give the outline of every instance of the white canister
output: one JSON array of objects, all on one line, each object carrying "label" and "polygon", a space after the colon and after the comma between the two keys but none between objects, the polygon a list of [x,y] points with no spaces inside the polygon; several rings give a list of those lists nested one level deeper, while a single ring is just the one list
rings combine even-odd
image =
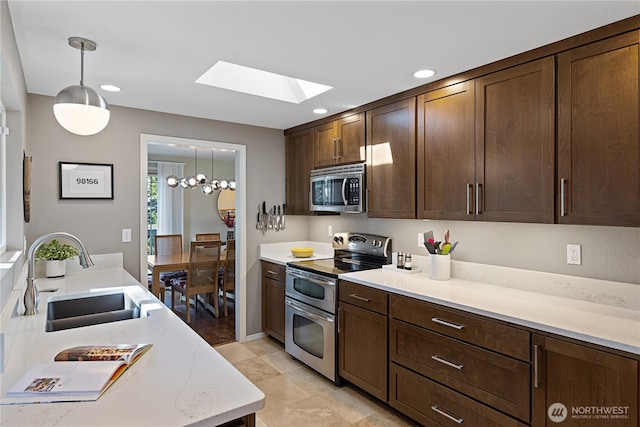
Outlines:
[{"label": "white canister", "polygon": [[429,256],[430,260],[430,265],[429,278],[435,280],[449,280],[450,278],[451,263],[450,262],[451,259],[449,254],[445,255],[440,255],[432,254]]}]

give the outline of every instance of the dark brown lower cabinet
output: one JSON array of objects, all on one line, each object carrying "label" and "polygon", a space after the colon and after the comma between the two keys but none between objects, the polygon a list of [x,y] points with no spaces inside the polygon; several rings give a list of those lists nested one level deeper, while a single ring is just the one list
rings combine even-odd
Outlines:
[{"label": "dark brown lower cabinet", "polygon": [[387,378],[388,358],[387,354],[388,342],[387,293],[381,291],[341,280],[339,287],[339,305],[338,320],[339,352],[338,375],[386,403],[388,385]]},{"label": "dark brown lower cabinet", "polygon": [[533,335],[532,426],[590,427],[595,426],[618,427],[637,427],[639,423],[638,407],[639,403],[638,361],[549,337]]},{"label": "dark brown lower cabinet", "polygon": [[527,425],[477,402],[440,384],[398,365],[390,363],[389,403],[393,407],[425,426],[452,426],[463,425],[489,427],[498,426],[523,427]]},{"label": "dark brown lower cabinet", "polygon": [[285,266],[263,261],[261,262],[262,276],[262,328],[264,332],[281,342],[284,343],[285,339],[285,307],[284,303],[285,295]]}]

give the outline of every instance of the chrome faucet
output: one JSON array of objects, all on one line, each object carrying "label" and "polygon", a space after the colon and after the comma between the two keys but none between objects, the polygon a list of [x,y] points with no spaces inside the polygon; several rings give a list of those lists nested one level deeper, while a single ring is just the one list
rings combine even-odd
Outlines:
[{"label": "chrome faucet", "polygon": [[78,238],[71,234],[64,232],[54,232],[42,236],[35,240],[29,249],[27,261],[28,265],[27,285],[24,297],[24,302],[25,310],[24,315],[33,315],[38,312],[39,294],[36,284],[35,273],[35,253],[38,247],[44,242],[53,238],[62,238],[70,240],[76,244],[79,254],[79,260],[80,264],[84,269],[93,266],[94,264],[84,244]]}]

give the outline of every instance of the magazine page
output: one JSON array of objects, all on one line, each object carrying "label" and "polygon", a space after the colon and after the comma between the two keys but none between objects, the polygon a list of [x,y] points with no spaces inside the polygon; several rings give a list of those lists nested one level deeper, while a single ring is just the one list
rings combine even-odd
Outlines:
[{"label": "magazine page", "polygon": [[120,345],[106,345],[78,346],[64,350],[57,354],[54,359],[56,361],[110,361],[121,360],[130,364],[134,361],[152,345],[150,344],[122,344]]},{"label": "magazine page", "polygon": [[64,363],[43,363],[33,366],[7,393],[7,400],[2,403],[12,403],[11,398],[17,398],[21,400],[14,403],[87,400],[96,400],[110,384],[113,377],[118,375],[121,370],[127,366],[126,362],[117,360],[100,363],[68,362]]}]

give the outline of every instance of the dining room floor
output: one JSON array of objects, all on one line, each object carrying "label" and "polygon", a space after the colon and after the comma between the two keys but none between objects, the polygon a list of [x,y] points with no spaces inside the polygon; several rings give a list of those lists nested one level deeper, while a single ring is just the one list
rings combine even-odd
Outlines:
[{"label": "dining room floor", "polygon": [[265,407],[256,413],[256,427],[302,426],[307,427],[406,427],[415,425],[405,420],[348,385],[338,387],[287,354],[282,344],[269,337],[243,343],[236,342],[215,346],[216,350],[265,393]]}]

